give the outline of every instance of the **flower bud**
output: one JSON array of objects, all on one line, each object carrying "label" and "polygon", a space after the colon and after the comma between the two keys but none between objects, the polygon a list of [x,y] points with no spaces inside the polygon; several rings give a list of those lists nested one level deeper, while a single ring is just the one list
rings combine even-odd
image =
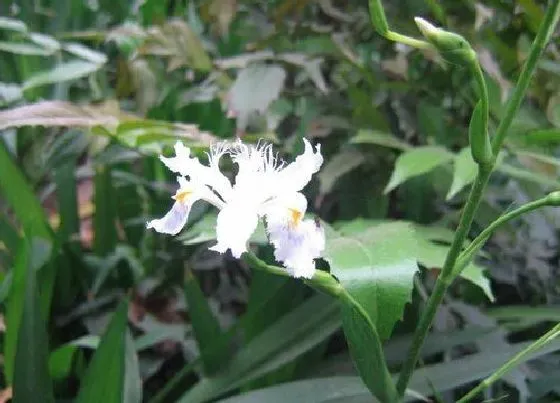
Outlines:
[{"label": "flower bud", "polygon": [[389,29],[385,14],[384,9],[381,3],[381,0],[369,0],[369,10],[370,14],[371,22],[374,28],[380,35],[385,36],[389,30]]},{"label": "flower bud", "polygon": [[556,191],[549,193],[546,198],[547,198],[551,205],[558,206],[560,206],[560,191]]},{"label": "flower bud", "polygon": [[447,62],[458,65],[470,65],[476,58],[476,54],[467,41],[460,35],[442,29],[433,25],[420,17],[415,17],[415,22],[425,38],[436,48]]},{"label": "flower bud", "polygon": [[480,165],[487,165],[492,163],[493,158],[493,154],[490,141],[487,130],[484,123],[483,115],[484,111],[481,102],[478,102],[474,109],[469,126],[469,138],[472,157],[475,162]]}]

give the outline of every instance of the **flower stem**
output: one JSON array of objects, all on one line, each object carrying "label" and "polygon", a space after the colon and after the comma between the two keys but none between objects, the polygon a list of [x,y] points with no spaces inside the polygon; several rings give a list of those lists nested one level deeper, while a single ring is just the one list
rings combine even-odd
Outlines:
[{"label": "flower stem", "polygon": [[429,331],[430,326],[448,287],[456,276],[454,268],[462,246],[469,230],[495,162],[504,139],[528,87],[531,76],[560,15],[560,0],[552,0],[549,4],[538,33],[531,47],[529,55],[518,80],[512,96],[508,102],[505,115],[499,125],[492,142],[493,159],[489,164],[479,165],[478,173],[462,213],[458,227],[443,267],[439,275],[434,288],[414,334],[411,346],[397,382],[397,389],[399,396],[403,396],[417,361],[420,350]]},{"label": "flower stem", "polygon": [[491,171],[480,169],[465,206],[456,232],[451,246],[442,269],[438,277],[434,288],[414,334],[412,343],[397,382],[397,389],[399,396],[403,396],[417,361],[422,346],[438,307],[442,301],[448,286],[453,282],[453,268],[469,229],[473,219]]},{"label": "flower stem", "polygon": [[413,47],[413,48],[425,50],[434,49],[433,45],[428,42],[411,37],[392,31],[388,31],[385,35],[386,38],[395,42],[397,42]]},{"label": "flower stem", "polygon": [[492,149],[496,157],[506,136],[509,128],[512,122],[524,96],[537,63],[553,31],[560,16],[560,0],[552,0],[550,1],[538,32],[532,45],[527,59],[518,79],[514,90],[506,108],[505,114],[498,127],[492,142]]},{"label": "flower stem", "polygon": [[544,206],[553,206],[558,205],[558,201],[555,198],[556,193],[553,193],[541,198],[523,205],[518,208],[507,213],[501,216],[493,222],[480,233],[467,247],[458,257],[454,268],[453,275],[454,277],[458,276],[471,260],[479,249],[483,246],[486,241],[497,228],[506,223],[524,214],[535,210]]},{"label": "flower stem", "polygon": [[525,361],[526,356],[531,354],[538,350],[548,343],[555,339],[560,333],[560,322],[557,325],[523,350],[517,354],[503,365],[496,371],[477,386],[456,402],[459,403],[465,403],[471,400],[488,387],[522,362]]}]

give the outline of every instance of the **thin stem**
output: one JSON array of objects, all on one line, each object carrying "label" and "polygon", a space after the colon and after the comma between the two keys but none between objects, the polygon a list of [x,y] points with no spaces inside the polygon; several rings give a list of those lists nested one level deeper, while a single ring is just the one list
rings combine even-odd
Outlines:
[{"label": "thin stem", "polygon": [[522,362],[525,361],[527,355],[534,353],[548,343],[555,339],[560,333],[560,322],[557,325],[523,350],[517,354],[486,379],[485,379],[477,386],[460,399],[459,399],[457,403],[465,403],[471,400]]},{"label": "thin stem", "polygon": [[435,48],[428,42],[410,37],[405,35],[403,35],[393,31],[388,31],[385,35],[386,38],[393,41],[405,44],[414,48],[425,50],[430,50]]},{"label": "thin stem", "polygon": [[411,346],[397,382],[397,391],[401,397],[403,396],[417,361],[422,346],[438,307],[443,299],[448,285],[453,281],[453,268],[472,222],[491,171],[478,168],[480,169],[472,187],[451,246],[434,288],[414,334]]},{"label": "thin stem", "polygon": [[547,195],[546,197],[530,202],[501,216],[486,228],[476,237],[458,257],[453,272],[454,277],[458,276],[461,272],[472,259],[474,255],[483,245],[495,230],[502,225],[524,214],[532,211],[544,206],[548,206],[557,205],[557,201],[552,198],[551,195]]},{"label": "thin stem", "polygon": [[421,317],[420,322],[414,334],[410,349],[397,383],[397,389],[399,396],[403,396],[417,361],[420,350],[429,331],[430,326],[448,287],[456,276],[453,271],[463,243],[469,230],[490,175],[494,167],[496,158],[517,110],[526,91],[531,77],[537,62],[559,17],[560,7],[560,0],[553,0],[548,7],[536,38],[532,45],[528,59],[524,66],[516,85],[513,94],[508,103],[505,116],[499,126],[492,142],[492,148],[493,160],[486,166],[479,165],[479,170],[465,206],[450,249],[431,296]]},{"label": "thin stem", "polygon": [[553,31],[560,16],[560,0],[551,0],[547,9],[536,37],[531,47],[528,57],[517,81],[516,86],[506,108],[505,114],[498,127],[492,142],[492,148],[494,156],[497,156],[509,128],[512,122],[524,96],[537,63],[544,50],[550,36]]}]

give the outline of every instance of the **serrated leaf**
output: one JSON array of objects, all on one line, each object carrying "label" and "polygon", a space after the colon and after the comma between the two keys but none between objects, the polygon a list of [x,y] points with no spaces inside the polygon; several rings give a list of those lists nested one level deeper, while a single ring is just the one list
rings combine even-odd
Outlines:
[{"label": "serrated leaf", "polygon": [[90,62],[81,60],[75,60],[68,62],[59,64],[50,70],[39,72],[32,76],[23,83],[23,89],[25,90],[49,84],[74,80],[85,77],[95,72],[101,68],[103,64]]},{"label": "serrated leaf", "polygon": [[359,233],[355,233],[350,236],[342,236],[333,230],[327,231],[327,240],[325,258],[330,263],[331,273],[335,275],[346,289],[364,308],[377,328],[382,340],[387,339],[390,335],[395,324],[402,316],[405,304],[410,300],[413,287],[413,278],[418,269],[416,261],[417,251],[417,238],[411,225],[404,222],[389,222],[380,224]]},{"label": "serrated leaf", "polygon": [[253,64],[242,70],[238,75],[228,94],[228,110],[230,114],[237,117],[237,128],[243,131],[247,125],[250,114],[254,112],[264,113],[268,108],[272,102],[278,98],[284,86],[286,74],[282,67],[274,65]]},{"label": "serrated leaf", "polygon": [[[419,249],[418,250],[418,261],[424,266],[428,268],[435,268],[440,269],[442,268],[449,249],[449,245],[431,242],[423,238],[418,238]],[[494,301],[494,296],[490,287],[490,281],[484,274],[485,269],[484,268],[473,263],[469,263],[469,265],[461,272],[460,276],[482,289],[482,290],[491,301]]]},{"label": "serrated leaf", "polygon": [[81,385],[76,402],[79,403],[120,403],[123,401],[125,384],[125,364],[127,333],[127,321],[128,305],[127,301],[123,301],[116,310],[106,331],[102,338],[98,347],[89,365],[86,373],[81,381]]},{"label": "serrated leaf", "polygon": [[384,191],[386,194],[410,178],[424,174],[447,162],[453,158],[453,154],[442,147],[434,146],[422,146],[406,151],[397,158],[396,164],[389,182]]},{"label": "serrated leaf", "polygon": [[450,200],[460,191],[466,186],[473,182],[477,173],[477,165],[472,158],[470,147],[464,147],[454,158],[454,168],[452,184],[446,196],[446,200]]}]

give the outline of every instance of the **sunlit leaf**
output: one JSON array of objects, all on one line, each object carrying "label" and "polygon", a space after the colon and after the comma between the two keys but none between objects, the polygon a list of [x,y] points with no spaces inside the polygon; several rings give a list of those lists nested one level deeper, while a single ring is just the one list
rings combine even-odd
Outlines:
[{"label": "sunlit leaf", "polygon": [[402,316],[405,304],[410,300],[413,287],[413,278],[418,269],[416,259],[418,246],[417,239],[412,225],[404,222],[389,222],[376,225],[364,231],[345,236],[332,231],[327,231],[327,243],[325,251],[325,259],[329,262],[331,271],[340,281],[348,291],[364,308],[377,328],[382,339],[387,339],[390,335],[395,324]]},{"label": "sunlit leaf", "polygon": [[37,73],[26,80],[23,84],[23,89],[25,90],[49,84],[74,80],[85,77],[99,70],[104,65],[99,63],[95,63],[79,60],[73,60],[73,61],[62,63],[54,67],[53,69]]},{"label": "sunlit leaf", "polygon": [[386,194],[410,178],[424,174],[449,161],[453,158],[453,154],[442,147],[436,146],[422,146],[406,151],[398,157],[390,180],[385,189]]}]

